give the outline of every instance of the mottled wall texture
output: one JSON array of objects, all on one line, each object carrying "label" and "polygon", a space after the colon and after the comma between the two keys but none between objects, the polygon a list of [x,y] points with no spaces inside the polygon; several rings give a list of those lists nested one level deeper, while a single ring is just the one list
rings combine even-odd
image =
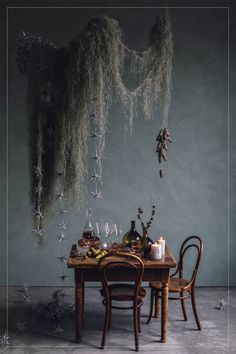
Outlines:
[{"label": "mottled wall texture", "polygon": [[[81,211],[70,209],[66,217],[69,224],[66,245],[67,255],[71,246],[81,235],[85,222],[84,209],[90,206],[93,210],[93,221],[103,222],[107,221],[122,224],[124,232],[128,229],[130,220],[134,218],[140,205],[148,213],[154,203],[157,207],[158,213],[150,229],[150,236],[155,239],[160,234],[165,235],[168,244],[176,256],[181,242],[189,235],[202,235],[205,248],[197,285],[208,286],[226,286],[228,282],[228,266],[230,270],[230,285],[236,285],[236,271],[234,267],[236,224],[234,218],[235,204],[234,191],[236,170],[235,161],[234,123],[235,109],[233,93],[235,79],[234,63],[235,53],[232,22],[230,53],[228,53],[228,8],[181,8],[181,2],[176,2],[176,7],[170,10],[174,43],[173,84],[169,123],[174,142],[169,148],[165,179],[160,180],[155,149],[156,134],[160,127],[159,116],[145,122],[141,113],[135,119],[132,137],[124,139],[123,128],[123,113],[118,104],[113,104],[110,110],[104,162],[103,199],[93,200],[88,196]],[[8,10],[8,122],[4,116],[5,95],[1,95],[3,107],[2,123],[0,127],[1,161],[1,240],[0,257],[1,262],[0,281],[2,285],[6,284],[6,232],[8,244],[8,285],[20,285],[25,282],[34,285],[59,285],[60,268],[56,258],[60,252],[58,241],[58,214],[52,215],[48,220],[46,231],[47,241],[44,248],[40,249],[35,242],[32,230],[31,209],[29,202],[29,189],[30,185],[28,168],[27,121],[25,105],[27,77],[18,72],[14,59],[19,34],[22,30],[52,38],[58,47],[67,46],[69,40],[78,34],[92,17],[105,14],[118,20],[128,46],[139,51],[146,49],[149,30],[159,12],[159,8],[108,8],[118,2],[108,1],[103,4],[106,8],[22,8],[23,1]],[[68,270],[69,277],[64,284],[73,285],[73,272]],[[228,87],[228,54],[232,64],[230,71],[230,87]],[[52,6],[68,6],[67,2],[53,1]],[[154,1],[151,5],[158,6],[159,1]],[[77,0],[76,6],[84,5]],[[230,102],[230,111],[228,111],[228,98]],[[8,155],[8,167],[5,163]],[[91,183],[87,187],[91,192]]]}]

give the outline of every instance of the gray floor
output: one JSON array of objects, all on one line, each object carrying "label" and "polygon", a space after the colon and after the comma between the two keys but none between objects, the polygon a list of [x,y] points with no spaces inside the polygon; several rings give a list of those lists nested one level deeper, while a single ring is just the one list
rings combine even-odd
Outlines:
[{"label": "gray floor", "polygon": [[[169,307],[168,342],[164,344],[160,342],[160,320],[153,318],[150,324],[146,325],[146,321],[149,308],[149,289],[147,289],[147,296],[142,311],[142,332],[140,336],[140,353],[147,353],[155,352],[173,354],[199,353],[204,354],[211,353],[215,354],[236,353],[236,288],[231,288],[228,293],[227,288],[198,288],[196,293],[198,310],[203,330],[197,332],[190,301],[186,300],[188,318],[187,322],[183,322],[180,303],[171,301]],[[68,353],[101,353],[100,344],[102,333],[104,310],[98,288],[86,288],[86,296],[85,319],[82,343],[76,346],[74,342],[74,314],[67,311],[60,321],[54,321],[39,317],[29,311],[30,305],[23,302],[23,294],[19,288],[9,288],[8,307],[10,346],[6,347],[0,347],[0,352],[17,354],[26,353],[55,353],[59,354]],[[131,312],[114,310],[111,329],[107,339],[105,353],[128,353],[134,351],[134,342]],[[53,288],[45,288],[33,287],[31,291],[31,304],[49,300]],[[0,297],[1,302],[0,335],[4,334],[6,321],[5,292],[2,287]],[[67,295],[64,300],[65,304],[73,303],[73,288],[66,288]],[[26,322],[26,330],[21,334],[16,328],[17,321]],[[228,303],[229,294],[229,302],[222,311],[215,308],[220,300],[225,299]],[[65,331],[60,335],[54,333],[54,329],[59,323]]]}]

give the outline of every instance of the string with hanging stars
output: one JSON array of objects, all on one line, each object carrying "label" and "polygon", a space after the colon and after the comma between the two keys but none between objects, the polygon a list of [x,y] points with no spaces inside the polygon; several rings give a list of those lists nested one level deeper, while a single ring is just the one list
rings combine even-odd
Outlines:
[{"label": "string with hanging stars", "polygon": [[91,157],[94,163],[93,171],[91,171],[89,179],[93,183],[94,187],[94,189],[91,194],[91,198],[94,199],[99,199],[103,197],[101,189],[102,187],[102,162],[104,147],[104,142],[102,136],[104,134],[101,134],[99,126],[99,118],[97,110],[97,103],[96,105],[97,100],[96,97],[93,97],[92,102],[91,125],[90,138],[92,139],[93,143],[93,149],[94,147],[93,153],[94,153],[92,157]]},{"label": "string with hanging stars", "polygon": [[60,251],[58,256],[56,258],[60,265],[61,270],[61,274],[58,278],[64,283],[65,279],[69,277],[66,273],[66,263],[67,259],[65,255],[66,254],[65,243],[66,239],[67,241],[66,229],[67,231],[68,224],[65,220],[65,216],[68,212],[65,207],[65,196],[63,188],[62,174],[59,174],[60,181],[59,186],[60,184],[60,190],[57,196],[57,197],[59,204],[58,208],[58,212],[57,212],[60,218],[58,223],[59,231],[57,238],[58,239],[59,247]]},{"label": "string with hanging stars", "polygon": [[[37,162],[37,166],[34,166],[34,178],[36,185],[33,189],[33,194],[34,192],[35,196],[33,199],[35,201],[35,205],[33,207],[34,219],[34,223],[35,229],[34,227],[33,231],[39,243],[43,243],[43,225],[44,217],[42,207],[42,197],[43,193],[42,174],[42,160],[40,155]],[[40,139],[40,149],[42,149],[42,143]]]}]

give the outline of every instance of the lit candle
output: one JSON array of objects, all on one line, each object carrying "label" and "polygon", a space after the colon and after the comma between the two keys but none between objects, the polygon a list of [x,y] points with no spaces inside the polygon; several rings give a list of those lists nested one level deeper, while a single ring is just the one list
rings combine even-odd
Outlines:
[{"label": "lit candle", "polygon": [[162,257],[166,256],[165,255],[165,241],[161,235],[159,240],[158,240],[160,243],[162,247]]}]

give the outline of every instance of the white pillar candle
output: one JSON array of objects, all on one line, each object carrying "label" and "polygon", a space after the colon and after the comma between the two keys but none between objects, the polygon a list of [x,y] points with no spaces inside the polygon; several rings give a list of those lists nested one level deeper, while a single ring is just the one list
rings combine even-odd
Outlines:
[{"label": "white pillar candle", "polygon": [[159,244],[155,243],[151,245],[151,253],[152,259],[157,260],[162,258],[162,246]]},{"label": "white pillar candle", "polygon": [[165,255],[165,241],[161,235],[159,241],[162,247],[162,257],[166,256]]}]

